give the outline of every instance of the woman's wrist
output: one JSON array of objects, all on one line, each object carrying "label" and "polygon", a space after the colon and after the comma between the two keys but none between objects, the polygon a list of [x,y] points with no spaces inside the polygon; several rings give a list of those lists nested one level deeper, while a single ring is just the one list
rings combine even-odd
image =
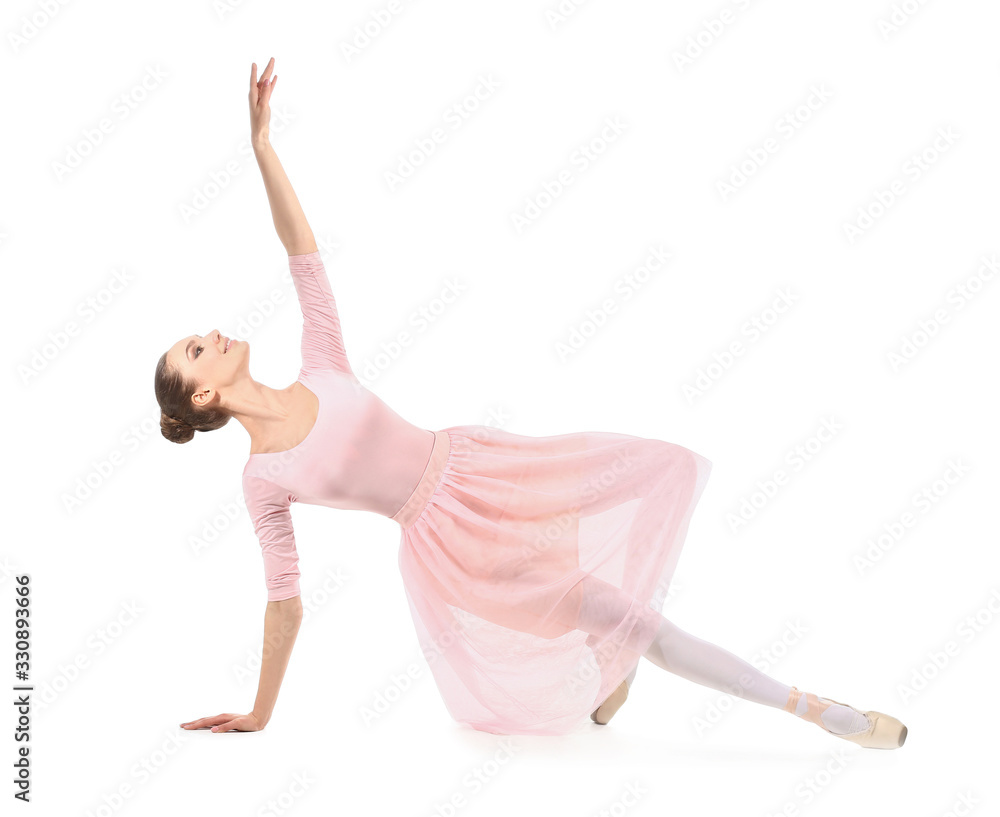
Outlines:
[{"label": "woman's wrist", "polygon": [[270,146],[267,134],[252,136],[251,141],[252,145],[255,152],[259,152],[264,150]]}]

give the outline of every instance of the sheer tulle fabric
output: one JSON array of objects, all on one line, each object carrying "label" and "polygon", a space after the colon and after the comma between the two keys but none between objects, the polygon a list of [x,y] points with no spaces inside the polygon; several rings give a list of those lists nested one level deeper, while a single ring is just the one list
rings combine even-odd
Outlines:
[{"label": "sheer tulle fabric", "polygon": [[691,450],[669,442],[610,432],[579,432],[543,437],[526,436],[480,425],[464,425],[435,432],[434,447],[424,473],[409,499],[392,518],[401,524],[399,565],[420,644],[451,717],[471,728],[501,734],[566,734],[578,726],[628,676],[657,634],[663,603],[694,511],[713,463]]}]

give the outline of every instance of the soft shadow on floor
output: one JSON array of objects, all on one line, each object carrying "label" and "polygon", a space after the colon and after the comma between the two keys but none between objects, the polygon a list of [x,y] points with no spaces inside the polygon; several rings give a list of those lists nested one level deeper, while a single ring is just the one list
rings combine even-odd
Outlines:
[{"label": "soft shadow on floor", "polygon": [[764,762],[779,765],[803,762],[824,763],[830,759],[830,749],[837,748],[851,753],[866,751],[830,737],[830,746],[825,750],[804,734],[802,745],[779,749],[750,745],[724,744],[718,740],[712,744],[694,737],[654,737],[630,731],[627,726],[600,725],[589,722],[567,736],[503,736],[478,731],[466,726],[455,724],[453,730],[456,740],[474,754],[486,753],[497,748],[501,741],[509,741],[518,747],[518,754],[545,757],[572,754],[577,762],[593,761],[598,764],[607,764],[609,758],[614,758],[617,764],[627,765],[631,756],[643,764],[698,760],[707,763],[731,761]]}]

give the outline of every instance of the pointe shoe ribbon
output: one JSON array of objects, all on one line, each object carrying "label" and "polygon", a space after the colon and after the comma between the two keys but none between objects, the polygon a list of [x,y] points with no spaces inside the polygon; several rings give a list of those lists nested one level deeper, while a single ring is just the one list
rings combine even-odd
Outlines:
[{"label": "pointe shoe ribbon", "polygon": [[[821,719],[822,713],[833,704],[854,708],[849,705],[828,698],[826,703],[820,700],[814,693],[805,693],[808,708],[800,717],[816,724],[832,735],[852,742],[866,748],[887,749],[895,749],[903,745],[907,735],[907,727],[894,717],[875,711],[864,711],[870,722],[869,728],[863,731],[846,734],[839,734],[828,729]],[[802,694],[796,687],[792,687],[788,701],[783,708],[794,715]]]},{"label": "pointe shoe ribbon", "polygon": [[623,681],[595,711],[591,713],[591,719],[596,723],[604,725],[608,723],[612,717],[624,703],[628,695],[628,686],[627,681]]}]

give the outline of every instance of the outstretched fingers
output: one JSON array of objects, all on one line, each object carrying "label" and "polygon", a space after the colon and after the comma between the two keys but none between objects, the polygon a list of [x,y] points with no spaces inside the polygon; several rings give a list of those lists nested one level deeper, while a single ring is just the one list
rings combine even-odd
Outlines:
[{"label": "outstretched fingers", "polygon": [[273,70],[274,62],[273,56],[269,61],[267,65],[263,74],[262,74],[258,83],[258,87],[262,87],[261,83],[266,83],[270,78]]},{"label": "outstretched fingers", "polygon": [[271,57],[263,73],[258,80],[256,63],[252,63],[250,82],[250,97],[252,102],[256,104],[258,96],[265,88],[273,87],[273,83],[268,84],[274,65],[274,58]]},{"label": "outstretched fingers", "polygon": [[225,722],[219,724],[212,727],[211,731],[220,733],[229,731],[232,729],[238,729],[238,718],[241,716],[231,716],[231,719]]},{"label": "outstretched fingers", "polygon": [[238,716],[231,713],[225,713],[214,716],[201,718],[190,722],[180,724],[181,727],[187,729],[198,729],[220,725],[230,721]]}]

